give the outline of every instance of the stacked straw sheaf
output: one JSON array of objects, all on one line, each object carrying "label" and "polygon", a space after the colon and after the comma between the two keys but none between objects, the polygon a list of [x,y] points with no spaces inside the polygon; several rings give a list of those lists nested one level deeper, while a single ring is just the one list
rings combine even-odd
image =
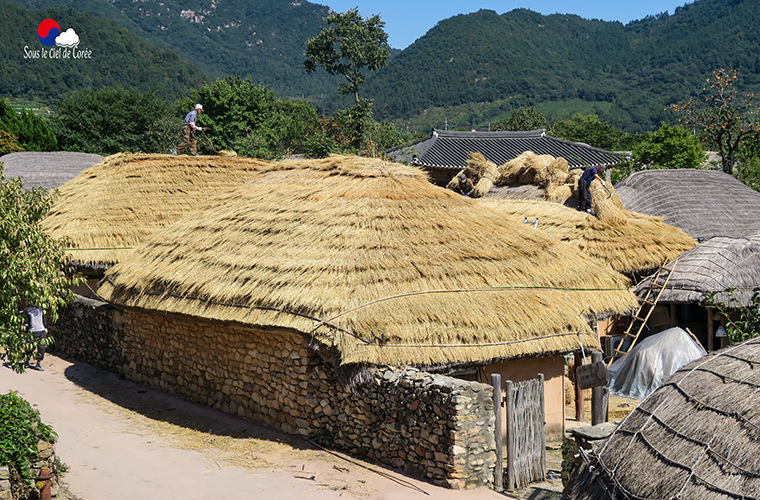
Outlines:
[{"label": "stacked straw sheaf", "polygon": [[456,174],[446,186],[449,189],[455,189],[459,183],[459,176],[463,173],[473,182],[474,186],[473,190],[469,194],[469,196],[478,198],[486,195],[495,184],[500,176],[497,166],[492,162],[488,161],[481,153],[470,153],[467,163],[467,167]]},{"label": "stacked straw sheaf", "polygon": [[603,262],[584,257],[576,248],[522,224],[510,222],[484,204],[430,184],[424,173],[416,168],[366,158],[335,156],[321,160],[292,160],[270,164],[254,178],[151,237],[107,273],[98,293],[118,305],[174,312],[217,320],[296,329],[339,352],[343,363],[422,365],[478,362],[567,351],[578,348],[580,339],[586,347],[598,343],[588,327],[587,318],[627,313],[638,305],[626,279]]},{"label": "stacked straw sheaf", "polygon": [[263,160],[209,156],[202,157],[119,153],[105,158],[99,163],[85,170],[58,189],[59,195],[42,223],[43,230],[57,239],[66,238],[68,242],[67,256],[78,265],[109,265],[118,261],[147,236],[193,210],[209,198],[253,177],[260,168],[268,163]]},{"label": "stacked straw sheaf", "polygon": [[652,270],[674,259],[687,250],[695,246],[697,242],[682,230],[666,224],[659,218],[626,211],[626,224],[613,225],[569,207],[552,202],[537,200],[482,200],[490,209],[505,218],[517,222],[538,217],[539,221],[536,230],[571,244],[585,254],[608,262],[617,272],[632,273]]}]

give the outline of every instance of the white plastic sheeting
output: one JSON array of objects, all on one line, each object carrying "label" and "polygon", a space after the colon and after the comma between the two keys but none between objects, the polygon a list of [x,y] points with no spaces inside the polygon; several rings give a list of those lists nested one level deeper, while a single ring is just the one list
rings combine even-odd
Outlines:
[{"label": "white plastic sheeting", "polygon": [[628,354],[617,360],[608,368],[608,385],[612,394],[637,399],[643,399],[648,395],[669,376],[682,366],[705,355],[705,351],[698,342],[684,330],[679,327],[673,327],[639,341]]}]

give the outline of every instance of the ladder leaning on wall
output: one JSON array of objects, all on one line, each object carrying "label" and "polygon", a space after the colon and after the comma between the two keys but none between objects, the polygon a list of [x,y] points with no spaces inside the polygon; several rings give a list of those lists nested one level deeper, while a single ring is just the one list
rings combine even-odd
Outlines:
[{"label": "ladder leaning on wall", "polygon": [[[640,302],[639,308],[632,318],[627,328],[609,360],[607,366],[609,367],[620,354],[626,354],[633,348],[651,315],[675,268],[678,261],[677,259],[669,265],[664,265],[659,269],[650,286],[645,296]],[[627,339],[632,339],[626,351],[623,351],[623,345]],[[654,291],[655,295],[654,299],[649,300]],[[637,333],[631,333],[635,329]]]}]

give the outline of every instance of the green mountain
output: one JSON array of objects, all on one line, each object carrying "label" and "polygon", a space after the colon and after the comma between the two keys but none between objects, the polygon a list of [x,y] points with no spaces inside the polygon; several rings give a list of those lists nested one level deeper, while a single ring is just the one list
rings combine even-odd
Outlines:
[{"label": "green mountain", "polygon": [[[160,49],[107,19],[68,9],[47,9],[36,11],[21,8],[0,1],[0,31],[4,40],[0,47],[0,58],[3,70],[0,74],[0,96],[6,97],[17,96],[54,101],[72,89],[110,85],[118,85],[154,92],[163,98],[172,100],[182,96],[191,86],[196,86],[209,78],[206,74],[181,59],[173,52]],[[81,39],[77,48],[45,47],[38,39],[37,28],[41,21],[47,18],[58,20],[63,31],[72,26]]]},{"label": "green mountain", "polygon": [[323,73],[307,76],[303,67],[305,41],[316,35],[325,25],[324,19],[330,12],[330,8],[305,1],[279,0],[226,0],[222,1],[188,0],[9,0],[17,5],[32,8],[52,7],[69,8],[107,18],[140,37],[164,49],[173,51],[186,61],[216,77],[240,75],[265,84],[280,96],[292,98],[307,97],[319,98],[321,94],[335,92],[336,78]]},{"label": "green mountain", "polygon": [[426,110],[468,108],[465,125],[478,125],[499,118],[473,107],[473,103],[482,103],[481,109],[505,108],[503,101],[508,101],[512,108],[531,104],[541,109],[566,111],[568,107],[596,113],[604,120],[633,131],[650,130],[658,126],[661,120],[672,121],[673,114],[664,110],[668,105],[689,97],[699,89],[712,71],[721,67],[738,69],[742,87],[750,91],[760,90],[760,12],[757,0],[699,0],[678,9],[673,15],[658,15],[625,25],[617,22],[591,21],[572,15],[541,15],[525,9],[518,9],[501,15],[485,10],[444,20],[391,61],[389,65],[368,80],[364,94],[375,99],[375,115],[401,122],[423,123],[419,118]]}]

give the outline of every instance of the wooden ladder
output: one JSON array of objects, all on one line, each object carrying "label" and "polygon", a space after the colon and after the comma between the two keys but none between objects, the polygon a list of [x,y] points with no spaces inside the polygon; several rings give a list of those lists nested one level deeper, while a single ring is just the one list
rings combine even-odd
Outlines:
[{"label": "wooden ladder", "polygon": [[[614,352],[607,364],[608,368],[615,360],[619,354],[626,354],[633,348],[651,315],[673,272],[677,264],[677,260],[672,262],[669,268],[665,264],[660,268],[654,278],[650,287],[645,296],[641,301],[639,308],[636,313],[632,316],[631,321],[614,351]],[[627,351],[623,351],[622,348],[626,339],[632,339]],[[649,300],[654,290],[657,290],[656,295],[653,300]],[[636,334],[631,333],[636,326]],[[661,277],[664,279],[660,284]]]}]

